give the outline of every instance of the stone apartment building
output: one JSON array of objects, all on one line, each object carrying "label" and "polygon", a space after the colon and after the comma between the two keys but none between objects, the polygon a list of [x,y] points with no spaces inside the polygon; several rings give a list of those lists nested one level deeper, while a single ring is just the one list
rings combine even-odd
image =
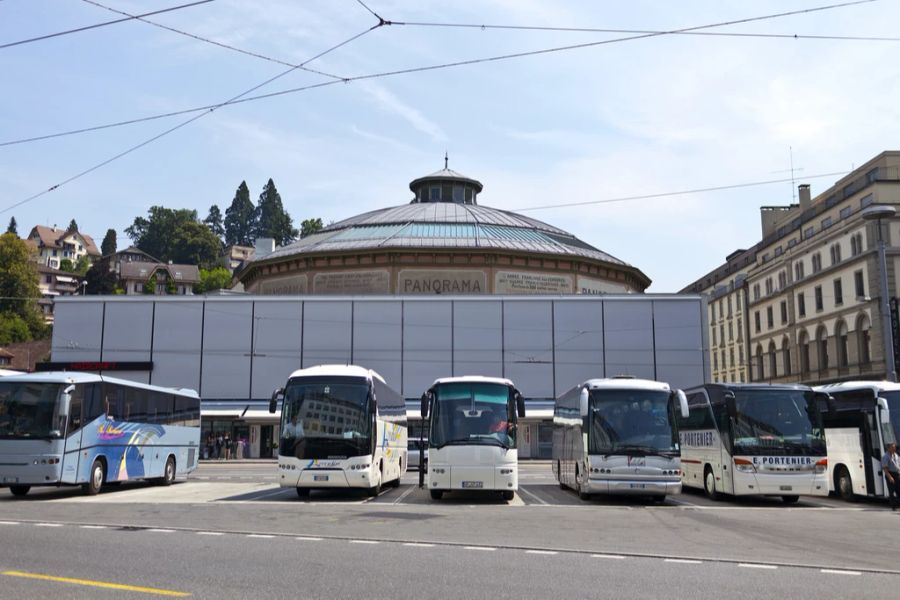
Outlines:
[{"label": "stone apartment building", "polygon": [[30,232],[27,240],[36,250],[36,259],[39,264],[55,269],[60,269],[62,259],[69,259],[73,265],[84,255],[89,256],[92,262],[100,257],[100,253],[94,241],[91,237],[76,230],[66,230],[52,227],[37,225]]},{"label": "stone apartment building", "polygon": [[[742,296],[743,322],[745,329],[744,360],[735,357],[746,373],[745,381],[822,383],[855,379],[884,379],[890,375],[885,363],[885,342],[882,329],[881,306],[882,293],[895,298],[900,261],[895,260],[900,244],[900,219],[866,220],[861,216],[865,208],[875,205],[900,206],[900,152],[887,151],[876,156],[813,198],[808,185],[799,186],[799,204],[788,206],[765,206],[761,208],[762,240],[753,248],[753,260],[740,284],[741,292],[716,292],[716,288],[729,289],[723,266],[684,290],[709,293],[711,352],[717,352],[720,365],[729,357],[731,348],[721,346],[722,302]],[[888,289],[884,291],[879,288],[879,228],[887,247],[886,258]],[[715,381],[732,381],[733,370],[729,361],[727,369],[712,369]]]}]

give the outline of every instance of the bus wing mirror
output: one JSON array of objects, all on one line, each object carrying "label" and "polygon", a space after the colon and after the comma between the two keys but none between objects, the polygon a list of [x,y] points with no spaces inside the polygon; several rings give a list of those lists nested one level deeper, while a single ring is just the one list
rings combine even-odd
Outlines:
[{"label": "bus wing mirror", "polygon": [[60,397],[60,401],[58,411],[58,418],[56,428],[50,432],[51,436],[58,437],[63,437],[67,429],[68,420],[70,412],[71,398],[71,394],[75,389],[75,385],[70,385],[64,389]]},{"label": "bus wing mirror", "polygon": [[825,392],[815,392],[815,403],[821,412],[831,412],[835,411],[835,402],[833,396]]},{"label": "bus wing mirror", "polygon": [[587,387],[586,387],[581,390],[580,397],[580,415],[585,417],[588,413],[589,397],[589,391]]},{"label": "bus wing mirror", "polygon": [[734,393],[730,389],[724,393],[724,397],[726,405],[726,410],[729,417],[733,419],[737,417],[737,412],[735,404],[736,397]]},{"label": "bus wing mirror", "polygon": [[429,393],[427,392],[421,396],[421,403],[420,407],[421,419],[425,419],[428,417],[429,399]]},{"label": "bus wing mirror", "polygon": [[687,399],[685,394],[682,389],[678,389],[675,393],[677,399],[679,404],[680,412],[682,418],[687,419],[689,416],[689,409]]},{"label": "bus wing mirror", "polygon": [[881,414],[881,419],[882,423],[890,423],[890,411],[886,399],[879,397],[877,401]]},{"label": "bus wing mirror", "polygon": [[269,413],[274,414],[277,409],[277,405],[279,400],[283,400],[284,396],[284,388],[277,388],[272,394],[269,405]]},{"label": "bus wing mirror", "polygon": [[517,415],[520,418],[524,418],[526,415],[525,406],[525,402],[524,398],[518,390],[515,390],[514,396],[516,401]]}]

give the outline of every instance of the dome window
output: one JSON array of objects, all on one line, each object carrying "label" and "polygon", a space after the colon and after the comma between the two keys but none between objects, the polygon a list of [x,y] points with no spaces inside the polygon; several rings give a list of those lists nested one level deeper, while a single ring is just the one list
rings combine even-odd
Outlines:
[{"label": "dome window", "polygon": [[441,186],[434,185],[429,187],[429,202],[441,202]]},{"label": "dome window", "polygon": [[453,186],[452,191],[452,199],[454,203],[460,203],[460,204],[464,203],[464,194],[465,190],[463,186]]}]

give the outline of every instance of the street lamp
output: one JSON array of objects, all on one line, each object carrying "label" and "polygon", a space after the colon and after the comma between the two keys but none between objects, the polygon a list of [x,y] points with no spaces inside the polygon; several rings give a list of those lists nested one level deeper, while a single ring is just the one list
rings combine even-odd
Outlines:
[{"label": "street lamp", "polygon": [[874,205],[863,210],[860,215],[864,220],[876,222],[878,234],[878,262],[881,293],[881,304],[880,308],[886,367],[886,373],[888,380],[893,382],[897,381],[897,374],[895,365],[894,344],[892,333],[891,314],[888,289],[886,252],[885,243],[882,233],[882,219],[894,217],[897,211],[893,206]]}]

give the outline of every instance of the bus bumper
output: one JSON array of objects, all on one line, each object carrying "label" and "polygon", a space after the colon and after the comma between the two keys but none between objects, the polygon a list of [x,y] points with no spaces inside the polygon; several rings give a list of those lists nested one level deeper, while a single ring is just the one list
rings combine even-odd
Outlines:
[{"label": "bus bumper", "polygon": [[25,485],[33,486],[44,485],[57,485],[61,480],[60,464],[47,464],[48,457],[44,456],[38,457],[30,457],[17,456],[0,458],[0,486]]},{"label": "bus bumper", "polygon": [[639,480],[617,479],[589,479],[588,493],[619,495],[647,495],[662,496],[681,493],[682,488],[681,480]]}]

